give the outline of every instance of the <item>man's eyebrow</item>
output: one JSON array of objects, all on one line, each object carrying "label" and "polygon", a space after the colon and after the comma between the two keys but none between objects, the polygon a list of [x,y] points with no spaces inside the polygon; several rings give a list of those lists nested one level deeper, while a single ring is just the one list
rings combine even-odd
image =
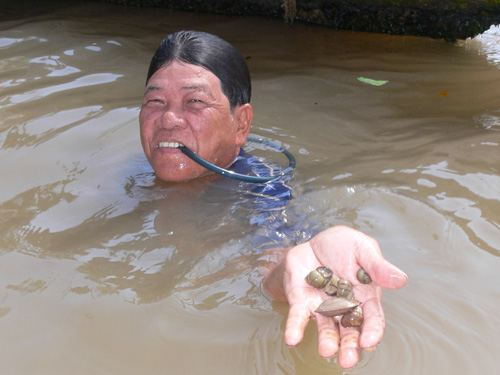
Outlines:
[{"label": "man's eyebrow", "polygon": [[197,85],[199,84],[194,84],[196,85],[189,85],[181,87],[182,90],[193,91],[199,91],[203,92],[209,96],[213,98],[214,96],[213,92],[205,85],[203,84]]},{"label": "man's eyebrow", "polygon": [[[206,85],[200,84],[196,84],[194,85],[189,85],[183,86],[182,85],[181,90],[192,91],[201,91],[205,93],[211,97],[215,97],[214,96],[212,92]],[[162,87],[156,86],[150,86],[146,87],[144,95],[145,95],[150,92],[155,91],[162,91],[163,89]]]},{"label": "man's eyebrow", "polygon": [[210,93],[210,90],[204,85],[191,85],[187,86],[183,86],[180,88],[186,90],[199,91],[203,91],[209,93]]},{"label": "man's eyebrow", "polygon": [[146,86],[145,94],[146,94],[151,91],[157,91],[161,90],[161,88],[157,86],[148,86],[147,88]]}]

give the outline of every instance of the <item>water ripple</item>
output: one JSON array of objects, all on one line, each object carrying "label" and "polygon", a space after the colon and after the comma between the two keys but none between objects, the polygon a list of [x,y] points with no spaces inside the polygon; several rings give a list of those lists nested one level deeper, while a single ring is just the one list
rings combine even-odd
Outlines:
[{"label": "water ripple", "polygon": [[120,74],[106,73],[96,73],[77,78],[71,82],[49,86],[45,86],[39,89],[31,90],[22,94],[15,94],[5,99],[11,105],[22,103],[45,97],[54,93],[70,91],[74,89],[108,83],[116,81],[119,78],[124,76]]}]

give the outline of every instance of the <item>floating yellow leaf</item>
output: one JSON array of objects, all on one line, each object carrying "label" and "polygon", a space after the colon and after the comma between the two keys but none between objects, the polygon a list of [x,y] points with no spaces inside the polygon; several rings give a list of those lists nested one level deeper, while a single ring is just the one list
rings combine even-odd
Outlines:
[{"label": "floating yellow leaf", "polygon": [[449,92],[447,91],[442,91],[439,95],[439,97],[443,97],[447,95],[448,95]]}]

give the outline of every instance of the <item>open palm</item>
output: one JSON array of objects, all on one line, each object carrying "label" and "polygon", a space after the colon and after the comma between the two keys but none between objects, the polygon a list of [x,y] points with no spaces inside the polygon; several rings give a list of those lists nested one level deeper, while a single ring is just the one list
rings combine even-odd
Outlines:
[{"label": "open palm", "polygon": [[[403,287],[407,281],[407,277],[403,272],[383,258],[377,242],[367,235],[348,227],[336,226],[323,231],[307,242],[290,249],[285,258],[283,278],[284,291],[290,307],[284,337],[287,344],[291,346],[298,345],[302,339],[305,328],[310,318],[316,319],[318,334],[318,353],[325,358],[333,356],[339,351],[338,360],[340,365],[345,368],[353,367],[358,361],[360,348],[364,350],[374,349],[381,341],[385,327],[385,320],[382,304],[382,288],[395,289]],[[340,317],[326,317],[314,312],[321,302],[329,297],[321,290],[314,289],[305,282],[305,275],[319,266],[325,266],[331,269],[335,275],[348,280],[352,283],[354,298],[360,301],[364,317],[364,322],[361,328],[344,328],[340,323]],[[360,267],[365,269],[372,279],[372,283],[366,285],[359,282],[355,276]]]}]

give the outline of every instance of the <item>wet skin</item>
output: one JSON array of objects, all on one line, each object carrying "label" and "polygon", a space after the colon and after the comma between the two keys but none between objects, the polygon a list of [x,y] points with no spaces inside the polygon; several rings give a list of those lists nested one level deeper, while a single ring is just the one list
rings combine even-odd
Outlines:
[{"label": "wet skin", "polygon": [[[267,293],[277,300],[287,301],[290,306],[284,336],[285,342],[291,346],[297,346],[301,341],[309,319],[316,319],[318,335],[318,353],[325,358],[331,357],[338,353],[338,363],[345,368],[351,368],[358,362],[360,349],[367,351],[375,349],[382,339],[385,328],[385,319],[382,304],[382,288],[395,289],[403,288],[408,279],[405,273],[384,259],[377,242],[372,238],[354,229],[342,226],[335,226],[321,232],[308,241],[288,250],[284,249],[269,250],[268,254],[262,253],[264,260],[270,255],[276,259],[268,263],[264,262],[261,271],[265,276],[264,286]],[[325,265],[335,274],[350,281],[353,286],[354,297],[362,303],[364,322],[362,326],[345,328],[340,324],[340,317],[326,317],[314,311],[328,297],[322,290],[318,290],[307,284],[305,277],[310,270]],[[357,271],[361,266],[372,276],[373,282],[369,284],[361,284],[356,277]],[[274,267],[268,265],[274,263]]]},{"label": "wet skin", "polygon": [[201,67],[174,61],[156,72],[147,83],[140,114],[140,127],[141,141],[146,157],[152,166],[157,177],[162,180],[176,182],[185,181],[211,173],[182,153],[176,146],[181,143],[208,161],[221,167],[228,167],[235,159],[248,134],[253,114],[250,104],[237,105],[232,112],[228,99],[222,91],[219,79],[211,72]]}]

